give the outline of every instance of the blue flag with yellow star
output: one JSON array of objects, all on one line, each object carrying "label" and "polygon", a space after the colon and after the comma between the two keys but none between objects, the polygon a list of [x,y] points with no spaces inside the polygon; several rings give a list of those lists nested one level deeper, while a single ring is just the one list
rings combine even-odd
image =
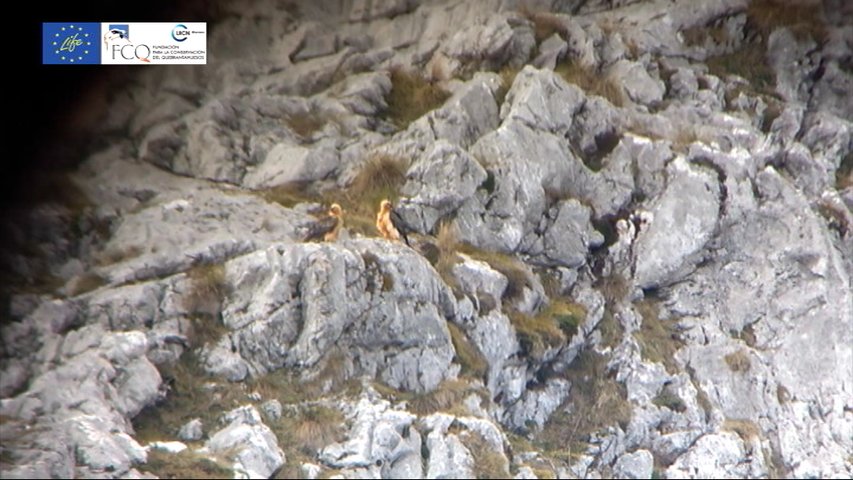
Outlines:
[{"label": "blue flag with yellow star", "polygon": [[90,22],[79,23],[75,22],[50,23],[46,22],[43,26],[43,64],[100,64],[100,58],[101,54],[99,41],[101,24]]}]

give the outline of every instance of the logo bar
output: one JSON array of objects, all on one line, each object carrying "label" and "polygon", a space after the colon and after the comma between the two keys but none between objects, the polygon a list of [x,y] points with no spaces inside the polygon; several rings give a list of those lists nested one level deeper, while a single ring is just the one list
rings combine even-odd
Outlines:
[{"label": "logo bar", "polygon": [[60,23],[43,23],[43,64],[165,65],[207,64],[207,22],[136,22]]}]

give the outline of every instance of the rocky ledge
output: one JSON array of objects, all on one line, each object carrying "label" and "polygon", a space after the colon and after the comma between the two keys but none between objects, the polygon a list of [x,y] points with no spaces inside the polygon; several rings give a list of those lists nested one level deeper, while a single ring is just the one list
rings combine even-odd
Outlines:
[{"label": "rocky ledge", "polygon": [[[309,478],[622,477],[626,478],[853,477],[853,175],[853,13],[845,2],[772,0],[652,1],[358,1],[348,2],[219,2],[209,38],[209,65],[182,69],[150,68],[122,84],[97,123],[92,146],[71,171],[51,174],[51,194],[4,219],[2,349],[0,353],[0,462],[3,478],[206,476]],[[380,238],[373,224],[378,206],[387,197],[412,231],[409,245]],[[335,242],[302,241],[332,201],[344,206],[344,227]]]}]

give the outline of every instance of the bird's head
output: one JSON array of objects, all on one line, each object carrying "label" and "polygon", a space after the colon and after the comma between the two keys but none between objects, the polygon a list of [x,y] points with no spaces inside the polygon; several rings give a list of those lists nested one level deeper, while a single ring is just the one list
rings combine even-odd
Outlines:
[{"label": "bird's head", "polygon": [[392,209],[392,205],[390,201],[386,199],[384,199],[383,201],[382,199],[380,206],[380,210],[383,212],[387,212],[391,210]]},{"label": "bird's head", "polygon": [[330,208],[329,211],[329,215],[337,217],[341,216],[343,212],[341,207],[338,203],[333,203]]}]

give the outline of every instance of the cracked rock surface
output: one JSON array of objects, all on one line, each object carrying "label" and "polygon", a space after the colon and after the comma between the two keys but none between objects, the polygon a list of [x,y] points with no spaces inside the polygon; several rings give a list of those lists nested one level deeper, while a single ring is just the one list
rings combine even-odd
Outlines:
[{"label": "cracked rock surface", "polygon": [[[504,0],[249,2],[221,0],[210,8],[208,65],[144,70],[117,85],[68,171],[55,172],[54,192],[9,210],[0,251],[0,468],[3,478],[77,477],[122,478],[182,477],[196,472],[238,478],[610,478],[853,478],[853,50],[851,9],[832,0],[658,0],[527,2]],[[388,197],[408,227],[410,244],[383,239],[374,227],[379,200]],[[303,241],[334,201],[344,208],[343,227],[335,242]]]}]

